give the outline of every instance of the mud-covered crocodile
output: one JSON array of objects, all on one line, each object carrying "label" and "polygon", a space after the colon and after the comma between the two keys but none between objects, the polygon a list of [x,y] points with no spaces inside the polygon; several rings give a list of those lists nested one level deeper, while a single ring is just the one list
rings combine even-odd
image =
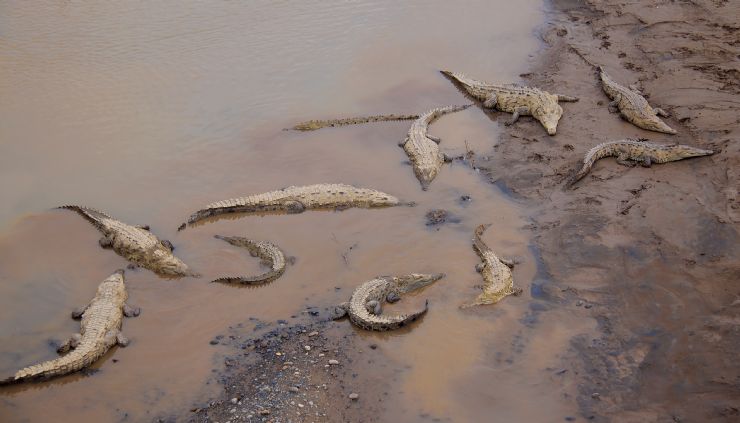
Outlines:
[{"label": "mud-covered crocodile", "polygon": [[670,114],[659,108],[652,108],[639,91],[622,86],[613,80],[605,71],[603,67],[598,67],[603,89],[607,95],[612,101],[609,105],[609,109],[614,112],[619,111],[624,119],[641,128],[653,131],[670,134],[676,134],[676,131],[663,122],[658,116],[668,117]]},{"label": "mud-covered crocodile", "polygon": [[631,167],[639,163],[643,166],[649,167],[654,163],[665,163],[695,157],[710,155],[715,152],[684,145],[663,145],[650,143],[645,140],[624,139],[622,140],[606,142],[593,147],[585,156],[582,167],[567,182],[566,187],[570,187],[584,177],[591,169],[597,160],[611,156],[616,157],[619,164]]},{"label": "mud-covered crocodile", "polygon": [[463,74],[449,71],[440,72],[461,86],[469,95],[483,103],[484,108],[495,109],[513,114],[512,119],[506,122],[505,125],[510,125],[517,121],[520,116],[532,116],[544,126],[549,135],[555,135],[558,123],[563,113],[562,107],[557,102],[573,102],[578,101],[577,97],[549,93],[537,88],[520,86],[512,84],[493,84],[472,79]]},{"label": "mud-covered crocodile", "polygon": [[118,254],[136,265],[143,267],[161,275],[174,277],[191,276],[196,277],[200,275],[191,271],[188,266],[173,254],[173,245],[168,241],[159,239],[151,233],[148,226],[136,226],[127,224],[115,219],[100,211],[90,208],[71,205],[65,205],[57,208],[75,211],[95,226],[103,235],[99,242],[102,248],[111,248]]},{"label": "mud-covered crocodile", "polygon": [[429,124],[436,119],[445,114],[456,112],[467,108],[471,105],[454,106],[453,105],[430,110],[420,115],[418,119],[414,121],[405,139],[399,144],[404,150],[410,159],[416,176],[420,182],[423,190],[427,190],[429,185],[436,176],[445,160],[445,156],[441,153],[438,145],[441,140],[432,136],[427,133]]},{"label": "mud-covered crocodile", "polygon": [[0,385],[16,383],[34,380],[46,379],[75,372],[87,367],[104,355],[110,348],[116,345],[125,346],[130,342],[121,334],[123,316],[129,317],[138,316],[140,309],[127,306],[126,301],[128,297],[124,281],[124,270],[118,270],[99,284],[96,295],[87,306],[72,313],[72,318],[81,318],[81,328],[79,333],[74,335],[58,349],[58,353],[68,353],[61,357],[21,369],[13,376],[4,380],[0,381]]},{"label": "mud-covered crocodile", "polygon": [[339,119],[321,120],[312,120],[300,123],[288,129],[302,131],[311,131],[327,127],[334,127],[351,125],[375,122],[411,120],[419,118],[419,115],[404,115],[390,114],[388,115],[377,115],[362,117],[356,117]]},{"label": "mud-covered crocodile", "polygon": [[416,290],[429,285],[444,277],[443,273],[438,274],[412,274],[401,276],[384,276],[375,278],[360,285],[353,293],[349,302],[342,303],[335,308],[333,318],[338,319],[348,314],[352,323],[364,329],[374,331],[386,331],[400,328],[422,316],[428,309],[428,299],[423,309],[407,314],[385,316],[381,314],[381,307],[383,302],[394,302],[399,300],[402,294]]},{"label": "mud-covered crocodile", "polygon": [[[186,223],[192,224],[206,218],[228,213],[254,213],[279,211],[294,214],[310,209],[376,208],[403,205],[413,205],[413,203],[404,203],[395,197],[373,189],[359,188],[344,184],[318,184],[306,186],[293,186],[275,191],[238,198],[215,202],[208,205],[192,214]],[[184,230],[185,223],[179,227]]]},{"label": "mud-covered crocodile", "polygon": [[466,308],[479,305],[495,304],[505,297],[511,295],[518,295],[522,292],[522,288],[514,287],[511,269],[514,265],[513,261],[504,259],[497,256],[483,241],[481,237],[483,233],[491,224],[479,225],[474,232],[473,244],[473,248],[483,262],[476,266],[476,268],[482,276],[484,281],[483,288],[483,292],[476,297],[473,301],[462,305],[461,308]]},{"label": "mud-covered crocodile", "polygon": [[277,279],[284,273],[286,266],[286,257],[280,248],[270,242],[253,240],[242,237],[233,237],[214,235],[215,238],[228,242],[229,244],[247,249],[253,257],[259,257],[264,263],[270,267],[270,271],[254,276],[226,277],[216,278],[213,282],[233,283],[251,285],[256,285],[268,283]]}]

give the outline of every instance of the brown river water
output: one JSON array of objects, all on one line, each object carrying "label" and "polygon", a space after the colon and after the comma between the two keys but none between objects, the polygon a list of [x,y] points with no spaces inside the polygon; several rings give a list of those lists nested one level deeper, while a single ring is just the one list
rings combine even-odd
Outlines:
[{"label": "brown river water", "polygon": [[[98,231],[72,212],[50,209],[68,203],[93,206],[129,223],[150,225],[154,233],[173,242],[176,254],[204,277],[167,280],[145,270],[127,271],[130,303],[142,307],[142,316],[124,321],[123,332],[133,341],[128,348],[115,348],[94,366],[99,372],[0,389],[0,421],[149,421],[160,415],[180,412],[216,391],[210,380],[218,349],[207,342],[226,327],[256,317],[270,322],[299,312],[309,305],[325,307],[343,300],[356,285],[376,275],[445,271],[447,278],[404,301],[413,308],[429,298],[431,310],[420,324],[398,333],[372,334],[401,373],[398,393],[387,400],[385,421],[415,421],[423,413],[457,421],[556,421],[576,409],[551,371],[572,333],[588,330],[590,324],[565,316],[532,324],[538,311],[530,306],[530,285],[537,273],[537,262],[525,230],[527,209],[463,163],[446,164],[428,192],[422,192],[398,144],[411,122],[380,123],[303,133],[281,130],[302,120],[388,113],[416,113],[438,106],[468,102],[437,70],[450,68],[493,81],[516,81],[540,46],[535,33],[545,14],[540,0],[471,2],[462,7],[449,2],[235,2],[6,2],[0,6],[0,323],[0,377],[56,355],[52,343],[78,331],[79,323],[68,318],[71,310],[89,301],[100,281],[127,262],[97,245]],[[210,202],[284,187],[334,181],[381,190],[419,205],[378,210],[317,211],[287,216],[253,216],[219,220],[177,232],[176,227],[193,211]],[[481,223],[493,223],[484,238],[498,254],[521,259],[513,274],[524,294],[492,306],[462,311],[457,306],[478,294],[477,257],[469,244],[474,227]],[[246,253],[212,237],[215,233],[270,240],[298,259],[278,281],[256,290],[207,283],[215,277],[259,272],[259,264]],[[501,140],[499,126],[475,107],[441,118],[429,132],[442,138],[442,151],[463,154],[466,146],[485,155]],[[435,228],[425,226],[424,213],[435,208],[450,210],[460,221]]]}]

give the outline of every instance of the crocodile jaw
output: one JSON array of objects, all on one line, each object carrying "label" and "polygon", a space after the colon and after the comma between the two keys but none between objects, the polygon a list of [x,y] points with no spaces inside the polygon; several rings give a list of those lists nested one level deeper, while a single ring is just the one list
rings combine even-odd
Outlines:
[{"label": "crocodile jaw", "polygon": [[562,107],[555,100],[554,104],[549,102],[541,107],[534,109],[533,115],[544,127],[549,135],[555,135],[556,133],[558,123],[563,113]]},{"label": "crocodile jaw", "polygon": [[444,273],[438,273],[436,274],[412,274],[396,277],[396,282],[401,292],[410,292],[432,284],[446,276]]}]

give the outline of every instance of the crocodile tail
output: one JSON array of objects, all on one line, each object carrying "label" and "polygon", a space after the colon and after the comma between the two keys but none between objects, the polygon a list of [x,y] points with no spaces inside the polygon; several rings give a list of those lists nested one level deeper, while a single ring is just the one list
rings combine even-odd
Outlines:
[{"label": "crocodile tail", "polygon": [[482,240],[482,234],[493,224],[482,224],[477,227],[474,232],[474,236],[473,243],[475,247],[481,251],[488,248],[486,244]]},{"label": "crocodile tail", "polygon": [[39,380],[64,375],[78,371],[90,365],[103,354],[90,353],[95,348],[94,344],[83,341],[70,353],[61,357],[26,367],[20,370],[11,378],[2,381],[7,384],[20,383],[26,381]]},{"label": "crocodile tail", "polygon": [[109,219],[113,219],[105,213],[98,210],[86,207],[79,206],[73,205],[63,205],[55,208],[58,209],[64,209],[71,210],[76,212],[95,226],[99,228],[101,227],[101,220],[106,218]]},{"label": "crocodile tail", "polygon": [[390,114],[388,115],[377,115],[361,117],[356,117],[339,119],[323,120],[312,120],[300,123],[288,129],[291,129],[301,131],[311,131],[327,127],[333,127],[360,124],[367,123],[389,121],[411,120],[419,118],[419,115],[404,115]]}]

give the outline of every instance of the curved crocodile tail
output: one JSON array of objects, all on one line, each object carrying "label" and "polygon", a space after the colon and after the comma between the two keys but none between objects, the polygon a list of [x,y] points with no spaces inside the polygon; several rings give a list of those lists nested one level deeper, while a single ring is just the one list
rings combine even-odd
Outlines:
[{"label": "curved crocodile tail", "polygon": [[71,210],[76,212],[95,226],[100,228],[101,224],[100,221],[104,218],[113,219],[108,215],[101,211],[87,207],[72,205],[63,205],[55,208],[58,209],[64,209]]},{"label": "curved crocodile tail", "polygon": [[0,381],[0,385],[6,385],[36,380],[40,380],[72,373],[81,370],[89,365],[103,354],[91,353],[96,347],[96,344],[84,341],[71,352],[66,355],[21,369],[12,377]]},{"label": "curved crocodile tail", "polygon": [[358,117],[324,120],[312,120],[299,123],[291,128],[286,128],[286,130],[311,131],[320,129],[326,127],[333,127],[385,121],[392,121],[413,120],[419,118],[419,115],[414,114],[404,115],[390,114],[388,115],[375,115],[362,117]]},{"label": "curved crocodile tail", "polygon": [[474,232],[474,236],[473,243],[476,248],[481,251],[487,250],[489,247],[484,243],[482,239],[482,234],[493,224],[487,223],[489,224],[482,224],[477,227]]}]

